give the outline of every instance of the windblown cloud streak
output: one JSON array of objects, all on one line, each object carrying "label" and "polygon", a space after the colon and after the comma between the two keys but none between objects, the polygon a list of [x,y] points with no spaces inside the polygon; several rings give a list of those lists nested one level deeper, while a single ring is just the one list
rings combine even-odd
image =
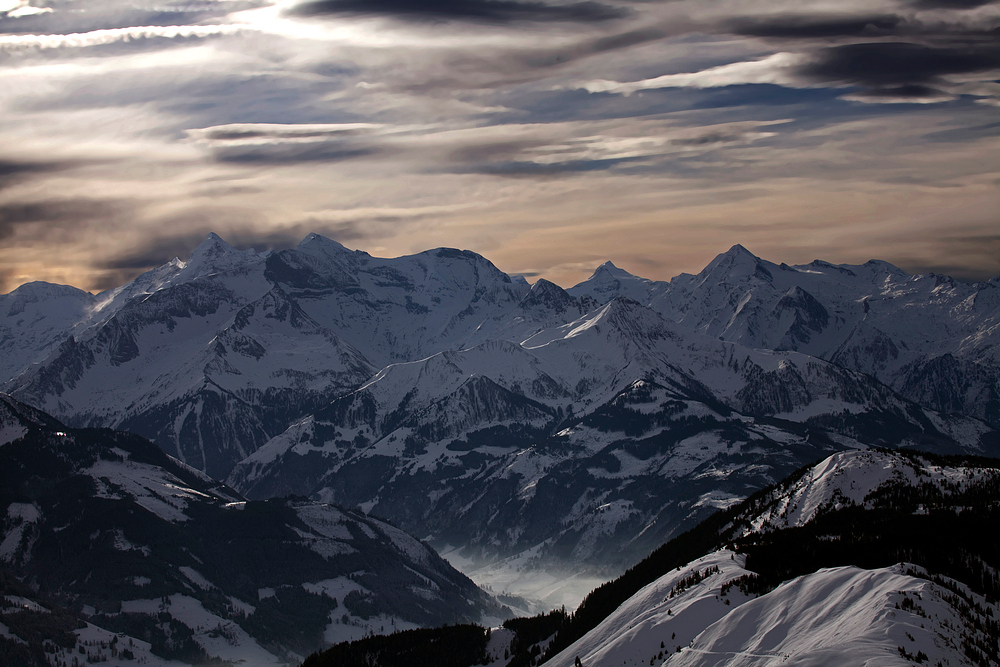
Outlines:
[{"label": "windblown cloud streak", "polygon": [[16,35],[0,36],[0,51],[16,51],[94,47],[117,43],[157,38],[203,38],[207,37],[238,34],[245,31],[245,27],[230,25],[210,25],[206,26],[144,26],[99,30],[83,33],[44,35]]}]

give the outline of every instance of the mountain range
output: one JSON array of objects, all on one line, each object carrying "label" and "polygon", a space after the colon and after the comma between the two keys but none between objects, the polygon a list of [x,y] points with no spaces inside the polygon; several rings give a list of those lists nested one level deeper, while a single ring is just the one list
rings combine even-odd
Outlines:
[{"label": "mountain range", "polygon": [[520,571],[541,560],[613,574],[703,518],[823,455],[873,445],[951,453],[1000,454],[997,408],[1000,280],[970,285],[937,276],[911,276],[883,261],[841,267],[819,261],[796,267],[768,263],[736,245],[699,273],[659,283],[635,277],[607,262],[586,282],[570,288],[508,276],[477,254],[445,248],[393,259],[378,259],[312,233],[293,249],[264,253],[236,250],[213,233],[186,261],[174,260],[115,290],[97,294],[32,282],[0,298],[0,333],[8,377],[2,388],[19,400],[74,426],[126,429],[151,439],[169,454],[255,500],[298,494],[381,516],[474,568],[506,560]]}]

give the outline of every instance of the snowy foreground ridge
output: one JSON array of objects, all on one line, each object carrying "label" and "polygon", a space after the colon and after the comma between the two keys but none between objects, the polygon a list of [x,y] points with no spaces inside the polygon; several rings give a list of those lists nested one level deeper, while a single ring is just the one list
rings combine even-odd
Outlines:
[{"label": "snowy foreground ridge", "polygon": [[[968,636],[983,632],[997,654],[1000,608],[955,580],[929,581],[926,569],[904,563],[872,570],[849,566],[826,568],[786,581],[759,597],[752,590],[754,573],[745,568],[745,555],[723,548],[669,572],[633,595],[595,628],[546,663],[555,667],[570,667],[578,656],[584,665],[641,665],[656,664],[693,666],[834,665],[984,664],[966,654]],[[813,519],[850,507],[876,507],[879,491],[918,487],[961,492],[982,484],[997,484],[999,469],[944,466],[885,452],[847,452],[834,455],[746,504],[732,537],[742,537],[808,525]]]},{"label": "snowy foreground ridge", "polygon": [[[914,662],[899,651],[900,646],[911,656],[926,655],[932,665],[974,664],[962,659],[958,628],[964,625],[963,613],[954,606],[955,593],[935,583],[907,574],[913,568],[904,564],[875,570],[846,567],[826,569],[788,581],[760,598],[746,595],[735,587],[725,589],[725,584],[749,573],[741,564],[741,556],[722,549],[658,579],[625,603],[600,626],[545,664],[555,667],[572,667],[577,656],[584,665],[649,665],[651,661],[669,666],[704,667],[719,665],[750,667],[781,664],[805,666],[882,665],[910,665]],[[712,573],[687,589],[677,584],[695,573]],[[995,615],[1000,608],[990,605]]]}]

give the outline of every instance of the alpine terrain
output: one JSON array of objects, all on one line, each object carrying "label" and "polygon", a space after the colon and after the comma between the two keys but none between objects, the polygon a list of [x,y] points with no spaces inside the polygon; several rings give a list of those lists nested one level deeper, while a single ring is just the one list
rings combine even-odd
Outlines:
[{"label": "alpine terrain", "polygon": [[[588,280],[571,288],[507,275],[476,253],[442,248],[400,258],[377,258],[312,233],[294,248],[259,253],[235,248],[213,233],[186,259],[175,259],[118,288],[94,295],[69,287],[31,282],[0,298],[0,385],[20,407],[0,424],[9,437],[86,443],[148,438],[189,475],[224,481],[227,500],[185,481],[220,518],[274,512],[273,529],[308,532],[302,512],[330,512],[382,536],[384,521],[427,542],[474,579],[498,592],[531,596],[539,609],[578,604],[582,594],[707,518],[811,463],[836,455],[869,450],[1000,456],[1000,278],[972,285],[933,275],[912,276],[886,263],[774,265],[735,245],[699,273],[655,283],[605,263]],[[225,578],[190,558],[169,567],[190,567],[222,591]],[[257,607],[249,587],[225,594]],[[171,525],[203,525],[187,512]],[[329,593],[342,606],[348,593]],[[66,426],[44,428],[50,418]]]}]

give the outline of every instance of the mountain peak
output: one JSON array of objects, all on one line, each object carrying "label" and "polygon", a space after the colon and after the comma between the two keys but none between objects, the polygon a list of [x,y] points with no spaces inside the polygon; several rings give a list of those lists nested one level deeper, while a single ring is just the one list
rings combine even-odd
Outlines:
[{"label": "mountain peak", "polygon": [[625,278],[628,279],[634,279],[638,277],[616,266],[613,262],[609,260],[600,265],[595,271],[591,278],[592,280],[599,275],[607,275],[617,279]]},{"label": "mountain peak", "polygon": [[252,249],[242,251],[231,245],[214,232],[208,235],[205,240],[194,249],[188,261],[174,266],[172,262],[153,271],[157,272],[182,267],[180,275],[187,280],[202,276],[235,270],[261,259],[257,252]]},{"label": "mountain peak", "polygon": [[339,249],[348,250],[347,248],[337,241],[314,232],[307,235],[297,246],[298,250],[304,248],[311,246],[331,246]]},{"label": "mountain peak", "polygon": [[533,284],[520,302],[522,308],[537,306],[547,309],[553,309],[558,312],[564,312],[566,305],[573,300],[568,293],[556,284],[544,279],[539,279]]},{"label": "mountain peak", "polygon": [[740,244],[736,244],[727,251],[714,258],[699,275],[705,277],[714,275],[720,281],[726,279],[732,280],[753,277],[770,282],[773,277],[765,264],[769,264],[752,253]]},{"label": "mountain peak", "polygon": [[577,298],[586,295],[594,298],[601,303],[605,303],[615,296],[621,294],[642,302],[647,301],[650,281],[632,274],[625,270],[618,267],[610,261],[606,261],[598,267],[588,279],[567,290],[570,295]]},{"label": "mountain peak", "polygon": [[756,258],[756,256],[739,243],[732,245],[732,247],[724,254],[729,255],[748,255],[752,257]]},{"label": "mountain peak", "polygon": [[44,299],[64,297],[73,297],[85,299],[92,299],[93,295],[76,287],[41,281],[33,281],[21,285],[12,291],[9,295],[29,301],[39,301]]},{"label": "mountain peak", "polygon": [[240,251],[226,242],[222,237],[212,231],[201,244],[199,244],[192,253],[191,258],[191,262],[198,258],[210,258],[233,253],[240,253]]},{"label": "mountain peak", "polygon": [[875,272],[880,272],[885,271],[892,275],[900,277],[911,275],[905,271],[894,265],[884,260],[870,259],[863,266]]},{"label": "mountain peak", "polygon": [[530,292],[539,294],[548,293],[564,293],[565,291],[561,287],[554,283],[543,278],[540,278],[530,286]]}]

